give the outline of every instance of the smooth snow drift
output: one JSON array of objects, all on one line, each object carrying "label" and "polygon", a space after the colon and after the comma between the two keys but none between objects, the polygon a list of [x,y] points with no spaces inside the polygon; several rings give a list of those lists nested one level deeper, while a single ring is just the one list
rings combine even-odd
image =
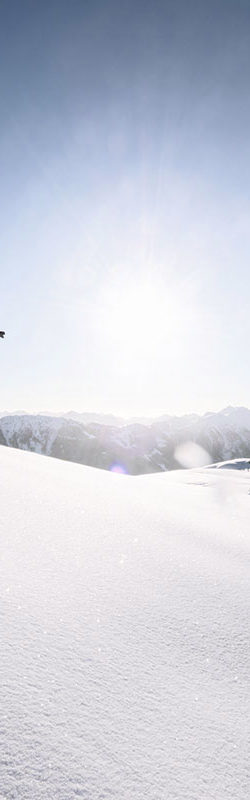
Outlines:
[{"label": "smooth snow drift", "polygon": [[1,656],[0,665],[1,709],[1,745],[0,798],[6,800],[112,800],[248,800],[250,793],[248,764],[249,748],[249,562],[250,475],[246,472],[204,469],[131,478],[31,454],[0,447],[1,500]]}]

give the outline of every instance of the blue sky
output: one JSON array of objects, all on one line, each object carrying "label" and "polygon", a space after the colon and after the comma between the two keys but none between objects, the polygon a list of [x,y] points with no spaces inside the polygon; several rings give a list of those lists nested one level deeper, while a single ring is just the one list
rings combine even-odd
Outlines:
[{"label": "blue sky", "polygon": [[250,382],[247,354],[250,337],[249,211],[250,207],[250,8],[246,1],[158,0],[120,3],[79,1],[7,2],[0,0],[1,169],[1,300],[0,327],[6,330],[6,340],[1,343],[2,409],[53,410],[93,410],[129,414],[181,413],[219,408],[229,404],[250,405]]}]

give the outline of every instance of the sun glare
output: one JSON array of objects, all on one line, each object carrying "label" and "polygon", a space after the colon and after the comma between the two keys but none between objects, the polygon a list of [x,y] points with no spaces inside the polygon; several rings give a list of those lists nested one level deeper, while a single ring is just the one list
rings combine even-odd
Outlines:
[{"label": "sun glare", "polygon": [[179,303],[171,292],[163,291],[151,285],[138,285],[128,286],[122,290],[112,289],[102,299],[102,305],[101,318],[103,331],[112,344],[117,347],[123,358],[127,358],[130,362],[139,356],[145,359],[152,356],[155,351],[165,348],[174,355],[177,351],[182,316]]}]

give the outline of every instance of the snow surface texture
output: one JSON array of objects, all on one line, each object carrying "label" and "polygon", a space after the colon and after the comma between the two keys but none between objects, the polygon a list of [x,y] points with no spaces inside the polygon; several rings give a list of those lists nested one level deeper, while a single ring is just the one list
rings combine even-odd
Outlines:
[{"label": "snow surface texture", "polygon": [[250,477],[247,471],[201,469],[138,477],[121,476],[26,452],[0,447],[1,492],[1,658],[0,662],[1,726],[0,800],[112,800],[248,800],[250,795],[248,764],[249,744],[249,554]]}]

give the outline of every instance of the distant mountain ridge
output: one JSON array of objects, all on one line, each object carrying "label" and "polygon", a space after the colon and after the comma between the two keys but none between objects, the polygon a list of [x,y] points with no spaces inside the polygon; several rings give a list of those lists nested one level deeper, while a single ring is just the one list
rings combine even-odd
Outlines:
[{"label": "distant mountain ridge", "polygon": [[65,412],[49,412],[51,411],[28,412],[24,410],[19,410],[10,412],[6,410],[4,411],[0,411],[0,418],[8,416],[37,416],[70,419],[87,424],[95,422],[97,423],[121,427],[128,424],[137,423],[148,425],[154,421],[154,417],[140,417],[136,416],[131,418],[126,418],[112,414],[93,412],[79,412],[72,410]]},{"label": "distant mountain ridge", "polygon": [[[205,449],[209,455],[209,460],[215,463],[240,458],[250,458],[250,410],[246,408],[233,408],[229,407],[219,412],[209,412],[202,416],[191,414],[180,417],[165,415],[151,422],[137,421],[122,424],[120,420],[115,424],[98,421],[82,421],[82,416],[89,420],[91,414],[83,415],[73,412],[60,416],[19,414],[0,417],[0,444],[24,450],[28,450],[62,459],[108,470],[119,467],[129,474],[140,474],[171,470],[181,467],[175,457],[176,447],[183,443],[192,441]],[[92,415],[99,418],[103,419],[102,415]],[[72,414],[79,417],[73,419]]]}]

